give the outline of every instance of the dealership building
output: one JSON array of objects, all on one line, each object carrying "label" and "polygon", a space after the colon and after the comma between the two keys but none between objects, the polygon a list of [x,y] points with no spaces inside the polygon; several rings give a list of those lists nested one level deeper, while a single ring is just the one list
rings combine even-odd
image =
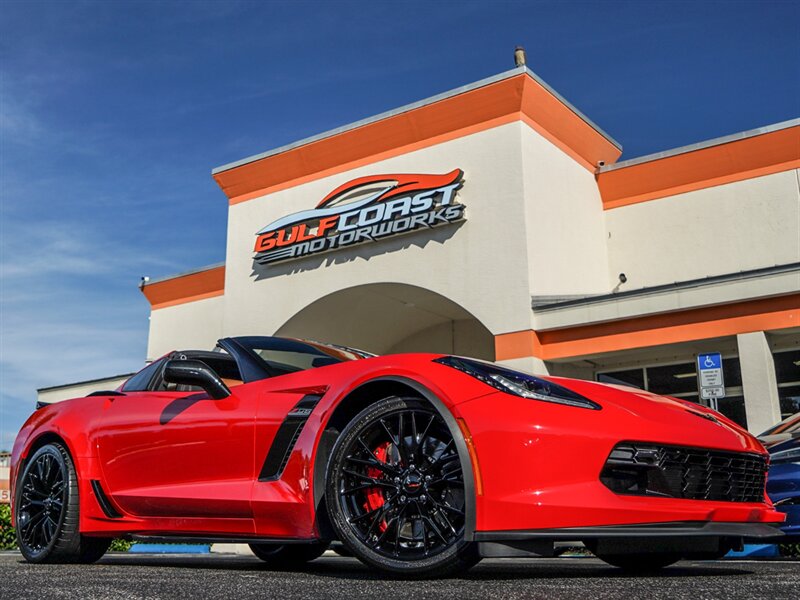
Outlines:
[{"label": "dealership building", "polygon": [[[618,163],[622,146],[526,68],[522,67],[304,140],[214,169],[213,177],[229,201],[225,262],[141,285],[151,310],[147,361],[175,349],[209,349],[223,336],[278,335],[333,342],[379,353],[430,351],[478,357],[531,372],[621,383],[712,405],[757,433],[800,408],[800,119]],[[700,397],[697,357],[721,354],[722,388]],[[40,390],[40,399],[65,397],[74,387]]]}]

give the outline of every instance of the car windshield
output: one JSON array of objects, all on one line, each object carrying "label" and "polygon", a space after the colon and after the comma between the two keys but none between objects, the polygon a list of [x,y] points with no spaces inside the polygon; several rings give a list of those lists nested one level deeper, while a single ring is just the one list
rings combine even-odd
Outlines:
[{"label": "car windshield", "polygon": [[371,353],[343,346],[296,339],[268,337],[245,337],[236,339],[242,345],[249,350],[263,362],[269,372],[274,376],[355,360],[374,357]]}]

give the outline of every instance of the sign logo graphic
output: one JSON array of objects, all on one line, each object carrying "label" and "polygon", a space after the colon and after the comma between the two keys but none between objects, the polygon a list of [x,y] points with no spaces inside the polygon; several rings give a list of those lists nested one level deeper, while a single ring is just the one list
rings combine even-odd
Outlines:
[{"label": "sign logo graphic", "polygon": [[258,231],[254,249],[256,263],[264,265],[308,256],[426,228],[432,228],[460,221],[464,218],[464,205],[456,202],[456,192],[463,184],[463,171],[456,169],[443,175],[417,174],[387,174],[362,177],[350,181],[332,191],[313,209],[305,210],[280,218]]}]

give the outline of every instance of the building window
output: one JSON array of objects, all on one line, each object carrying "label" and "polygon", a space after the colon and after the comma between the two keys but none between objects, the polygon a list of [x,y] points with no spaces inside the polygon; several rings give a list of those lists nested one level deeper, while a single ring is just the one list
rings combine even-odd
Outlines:
[{"label": "building window", "polygon": [[[708,401],[700,401],[697,380],[696,366],[694,362],[670,364],[660,364],[632,369],[598,373],[596,377],[597,381],[640,388],[656,394],[671,396],[708,406]],[[742,385],[741,371],[738,357],[723,357],[723,370],[725,382],[726,398],[718,400],[718,411],[745,428],[747,424]],[[796,384],[800,387],[800,381]]]},{"label": "building window", "polygon": [[631,369],[629,370],[619,371],[608,373],[601,373],[597,375],[597,381],[601,382],[638,388],[641,389],[646,389],[645,377],[645,373],[644,369]]},{"label": "building window", "polygon": [[788,350],[790,351],[776,352],[773,355],[780,402],[780,407],[782,418],[784,418],[800,411],[800,350]]}]

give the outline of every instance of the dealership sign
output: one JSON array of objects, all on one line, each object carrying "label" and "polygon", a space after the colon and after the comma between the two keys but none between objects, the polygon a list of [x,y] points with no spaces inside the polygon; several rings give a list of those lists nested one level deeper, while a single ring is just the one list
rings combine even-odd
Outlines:
[{"label": "dealership sign", "polygon": [[432,228],[460,221],[464,218],[464,205],[456,201],[456,192],[462,185],[463,173],[459,168],[443,175],[409,174],[375,175],[354,179],[333,190],[313,209],[302,211],[280,218],[258,231],[254,250],[256,263],[263,265],[300,258],[423,229]]}]

